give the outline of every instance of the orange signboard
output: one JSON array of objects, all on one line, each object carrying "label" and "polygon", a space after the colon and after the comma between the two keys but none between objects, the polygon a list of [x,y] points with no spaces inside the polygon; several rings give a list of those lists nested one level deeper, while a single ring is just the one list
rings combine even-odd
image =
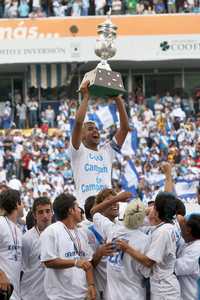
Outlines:
[{"label": "orange signboard", "polygon": [[[79,36],[77,37],[95,36],[97,35],[96,30],[97,25],[104,21],[106,17],[82,17],[78,18],[69,17],[65,18],[54,18],[32,19],[14,19],[12,20],[0,19],[0,40],[6,39],[10,40],[23,39],[37,39],[50,38]],[[200,34],[200,15],[192,14],[188,15],[173,15],[125,16],[112,16],[112,22],[118,26],[118,35],[125,36],[134,35],[138,36],[143,35],[163,35]],[[78,32],[73,34],[72,32],[74,28],[79,30]]]}]

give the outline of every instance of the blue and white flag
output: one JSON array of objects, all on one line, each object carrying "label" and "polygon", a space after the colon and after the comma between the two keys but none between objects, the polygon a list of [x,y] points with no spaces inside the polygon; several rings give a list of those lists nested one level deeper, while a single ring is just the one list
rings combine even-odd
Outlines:
[{"label": "blue and white flag", "polygon": [[99,106],[99,109],[92,113],[88,114],[89,121],[90,120],[96,122],[99,128],[102,129],[106,129],[113,125],[117,123],[118,119],[116,111],[116,106],[112,104],[104,106]]},{"label": "blue and white flag", "polygon": [[138,146],[138,140],[137,129],[134,128],[130,133],[129,131],[125,140],[121,149],[121,153],[124,155],[128,155],[129,156],[135,154],[136,150],[137,152]]},{"label": "blue and white flag", "polygon": [[131,192],[133,196],[136,196],[137,192],[136,191],[138,186],[139,180],[139,176],[136,169],[134,164],[132,160],[128,160],[125,166],[124,167],[124,171],[122,175],[121,176],[121,184],[123,189]]},{"label": "blue and white flag", "polygon": [[199,184],[199,180],[197,178],[191,179],[182,178],[178,178],[176,181],[175,188],[176,193],[179,198],[187,202],[194,200],[197,196],[197,188]]}]

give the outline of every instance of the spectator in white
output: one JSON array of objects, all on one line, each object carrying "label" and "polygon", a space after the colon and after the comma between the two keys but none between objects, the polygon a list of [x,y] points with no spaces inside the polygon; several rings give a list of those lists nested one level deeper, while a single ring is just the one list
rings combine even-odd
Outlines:
[{"label": "spectator in white", "polygon": [[172,193],[162,192],[157,195],[153,209],[154,217],[153,219],[155,227],[151,235],[151,241],[148,249],[145,255],[143,254],[134,247],[130,247],[124,240],[117,241],[117,245],[125,252],[126,252],[145,266],[151,269],[152,273],[150,274],[151,294],[151,300],[158,300],[162,299],[169,300],[180,300],[180,287],[177,279],[174,273],[175,264],[176,260],[176,242],[175,231],[173,223],[173,219],[176,213],[176,198]]},{"label": "spectator in white", "polygon": [[95,0],[95,14],[98,15],[104,15],[104,8],[106,4],[106,1],[104,0]]},{"label": "spectator in white", "polygon": [[81,15],[82,7],[82,1],[80,0],[74,0],[72,3],[72,10],[71,15],[74,16],[79,16]]},{"label": "spectator in white", "polygon": [[3,129],[7,129],[11,127],[11,123],[12,113],[11,105],[9,101],[6,101],[5,106],[3,113],[2,120],[2,125]]},{"label": "spectator in white", "polygon": [[155,115],[156,117],[160,116],[161,113],[164,107],[162,103],[161,104],[161,99],[159,95],[156,95],[156,103],[154,105]]},{"label": "spectator in white", "polygon": [[10,284],[13,284],[14,290],[10,299],[11,300],[21,300],[20,293],[20,277],[22,258],[22,234],[20,230],[17,225],[18,218],[21,214],[23,207],[21,203],[20,196],[19,192],[11,189],[7,189],[0,193],[0,209],[4,212],[2,217],[0,216],[0,271],[0,289],[6,291],[10,290]]},{"label": "spectator in white", "polygon": [[81,222],[81,212],[75,197],[69,194],[62,194],[56,198],[53,204],[53,209],[57,220],[57,222],[49,226],[45,230],[41,235],[41,261],[46,265],[44,287],[49,300],[59,300],[63,299],[68,300],[76,300],[85,299],[88,294],[90,300],[95,300],[95,290],[92,270],[92,266],[90,262],[91,256],[90,250],[86,236],[82,230],[76,226]]},{"label": "spectator in white", "polygon": [[153,120],[153,113],[151,109],[150,109],[146,106],[144,111],[143,114],[145,122],[148,123],[152,118]]},{"label": "spectator in white", "polygon": [[82,0],[82,8],[81,15],[84,16],[88,16],[89,7],[90,5],[89,4],[89,0]]},{"label": "spectator in white", "polygon": [[60,0],[54,0],[53,3],[53,10],[54,16],[61,17],[63,17],[67,15],[65,14],[68,7],[68,6],[63,4]]},{"label": "spectator in white", "polygon": [[37,123],[38,119],[37,113],[38,111],[38,103],[35,98],[31,98],[33,99],[28,103],[29,113],[30,120],[30,124],[29,124],[32,129]]},{"label": "spectator in white", "polygon": [[113,255],[108,258],[107,265],[107,276],[106,299],[113,300],[117,299],[120,300],[130,300],[130,295],[134,295],[134,299],[137,300],[145,299],[145,289],[142,283],[144,274],[148,278],[150,271],[131,257],[131,253],[128,251],[124,252],[117,248],[117,243],[118,239],[124,240],[130,249],[134,245],[137,249],[143,253],[146,251],[149,244],[149,239],[147,235],[141,232],[138,228],[143,224],[145,216],[145,209],[143,204],[139,201],[132,202],[126,207],[124,218],[124,224],[116,224],[112,222],[102,214],[98,213],[99,212],[103,213],[113,206],[115,206],[119,202],[127,202],[131,195],[131,193],[124,192],[113,197],[110,197],[101,203],[94,206],[91,211],[94,213],[93,219],[95,224],[100,231],[104,233],[107,241],[113,243]]},{"label": "spectator in white", "polygon": [[85,116],[87,111],[89,98],[88,81],[86,81],[81,88],[83,99],[77,112],[71,141],[71,161],[76,189],[76,195],[80,205],[83,207],[85,199],[91,195],[95,194],[106,187],[111,187],[111,174],[112,164],[114,156],[114,152],[113,148],[118,148],[122,146],[129,130],[128,119],[124,106],[122,98],[119,96],[115,98],[115,100],[119,113],[120,123],[120,127],[117,131],[114,138],[111,143],[108,143],[99,148],[100,138],[100,134],[94,122],[88,122],[84,123]]},{"label": "spectator in white", "polygon": [[23,103],[17,104],[16,109],[17,109],[18,121],[18,128],[21,129],[25,129],[26,115],[26,111],[27,109],[25,103],[21,102]]},{"label": "spectator in white", "polygon": [[175,265],[175,273],[178,278],[180,284],[181,290],[181,296],[183,300],[194,300],[198,299],[198,287],[197,282],[200,277],[199,259],[200,255],[200,215],[193,213],[188,218],[184,219],[179,217],[182,233],[183,239],[184,237],[185,243],[181,246],[180,246],[177,253],[177,257]]},{"label": "spectator in white", "polygon": [[14,190],[21,191],[22,185],[21,181],[15,177],[17,176],[15,175],[13,175],[11,179],[10,179],[8,183],[8,187]]},{"label": "spectator in white", "polygon": [[40,241],[40,234],[51,224],[52,220],[52,207],[50,199],[44,197],[40,197],[34,200],[32,210],[35,221],[35,226],[23,235],[22,242],[22,252],[23,270],[23,274],[21,282],[21,295],[23,300],[47,300],[48,298],[44,290],[44,283],[45,269],[40,260],[40,250],[41,246]]},{"label": "spectator in white", "polygon": [[47,110],[46,108],[44,116],[45,118],[48,122],[49,127],[52,128],[54,127],[55,113],[51,106],[52,105],[48,105]]},{"label": "spectator in white", "polygon": [[18,16],[18,1],[14,0],[11,0],[11,3],[9,8],[8,9],[8,18],[17,18]]},{"label": "spectator in white", "polygon": [[122,14],[122,1],[120,0],[113,0],[112,3],[112,14],[114,15],[118,15]]}]

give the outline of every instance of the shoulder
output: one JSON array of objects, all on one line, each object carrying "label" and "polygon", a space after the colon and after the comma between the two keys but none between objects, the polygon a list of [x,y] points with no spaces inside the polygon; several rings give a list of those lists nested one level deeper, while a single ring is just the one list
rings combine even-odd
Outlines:
[{"label": "shoulder", "polygon": [[41,237],[53,235],[58,233],[59,235],[59,233],[62,229],[63,227],[61,222],[59,221],[56,222],[50,225],[41,233]]},{"label": "shoulder", "polygon": [[25,233],[22,238],[24,242],[25,241],[29,241],[33,239],[36,235],[37,234],[38,235],[35,229],[35,227],[32,228]]}]

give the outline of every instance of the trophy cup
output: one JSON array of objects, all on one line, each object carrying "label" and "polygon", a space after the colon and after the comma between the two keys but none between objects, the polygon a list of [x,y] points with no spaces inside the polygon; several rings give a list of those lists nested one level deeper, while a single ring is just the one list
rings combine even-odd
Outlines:
[{"label": "trophy cup", "polygon": [[114,44],[116,37],[117,26],[112,23],[111,18],[111,9],[107,15],[106,21],[101,24],[97,26],[97,32],[99,36],[96,41],[95,54],[102,59],[101,60],[95,69],[90,71],[85,74],[80,86],[86,81],[89,80],[90,84],[89,85],[89,90],[91,95],[104,97],[106,96],[110,97],[119,95],[126,92],[123,83],[122,78],[120,73],[112,71],[107,61],[109,59],[113,57],[116,53],[116,48]]}]

